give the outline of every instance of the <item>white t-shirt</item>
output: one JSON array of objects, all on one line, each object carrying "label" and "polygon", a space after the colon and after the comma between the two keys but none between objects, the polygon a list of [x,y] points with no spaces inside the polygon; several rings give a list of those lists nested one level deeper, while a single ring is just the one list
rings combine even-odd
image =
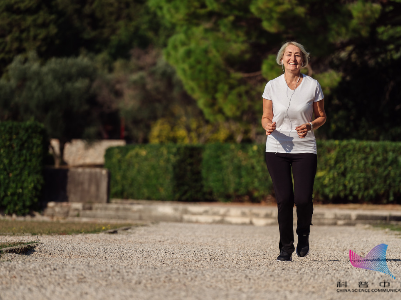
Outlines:
[{"label": "white t-shirt", "polygon": [[312,121],[313,109],[313,102],[321,101],[324,97],[321,87],[318,81],[306,75],[302,74],[303,80],[294,91],[288,87],[283,74],[267,83],[262,98],[272,101],[273,111],[273,122],[276,122],[276,128],[271,134],[267,136],[266,145],[266,152],[285,153],[312,153],[317,154],[316,141],[313,131],[308,131],[307,135],[300,139],[295,128],[301,125]]}]

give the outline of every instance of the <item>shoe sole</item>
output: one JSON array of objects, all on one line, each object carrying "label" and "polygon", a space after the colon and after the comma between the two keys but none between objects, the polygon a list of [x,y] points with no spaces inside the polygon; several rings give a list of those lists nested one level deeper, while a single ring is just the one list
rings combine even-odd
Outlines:
[{"label": "shoe sole", "polygon": [[297,251],[297,250],[296,248],[296,253],[298,257],[306,257],[309,253],[309,248],[308,251],[304,256],[300,256]]},{"label": "shoe sole", "polygon": [[292,261],[292,257],[290,260],[278,260],[278,259],[275,261],[282,262],[291,262]]}]

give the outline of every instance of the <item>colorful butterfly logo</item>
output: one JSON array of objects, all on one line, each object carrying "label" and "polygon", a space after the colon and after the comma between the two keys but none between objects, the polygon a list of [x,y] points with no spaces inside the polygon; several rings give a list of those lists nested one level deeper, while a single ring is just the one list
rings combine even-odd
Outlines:
[{"label": "colorful butterfly logo", "polygon": [[394,279],[396,278],[390,271],[388,268],[386,258],[386,252],[388,245],[384,244],[380,244],[372,249],[364,258],[362,258],[351,250],[349,252],[349,256],[351,264],[355,267],[370,270],[381,272],[390,276]]}]

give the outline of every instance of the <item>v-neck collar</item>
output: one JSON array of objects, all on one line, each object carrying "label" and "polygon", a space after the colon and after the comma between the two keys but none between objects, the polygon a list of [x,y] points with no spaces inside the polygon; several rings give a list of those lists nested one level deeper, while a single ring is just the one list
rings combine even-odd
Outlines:
[{"label": "v-neck collar", "polygon": [[285,79],[285,74],[282,74],[283,81],[286,87],[292,91],[296,91],[295,90],[300,88],[304,81],[306,76],[302,73],[299,74],[302,76],[302,80],[299,86],[295,87],[297,88],[293,90],[294,89],[289,88],[287,83]]}]

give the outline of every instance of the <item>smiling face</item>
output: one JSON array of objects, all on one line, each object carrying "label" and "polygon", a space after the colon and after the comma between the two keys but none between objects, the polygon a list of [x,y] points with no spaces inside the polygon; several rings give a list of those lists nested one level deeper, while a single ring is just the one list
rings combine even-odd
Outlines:
[{"label": "smiling face", "polygon": [[286,71],[288,71],[292,73],[299,73],[303,62],[301,50],[296,46],[295,46],[291,44],[286,47],[286,48],[283,55],[282,62]]}]

